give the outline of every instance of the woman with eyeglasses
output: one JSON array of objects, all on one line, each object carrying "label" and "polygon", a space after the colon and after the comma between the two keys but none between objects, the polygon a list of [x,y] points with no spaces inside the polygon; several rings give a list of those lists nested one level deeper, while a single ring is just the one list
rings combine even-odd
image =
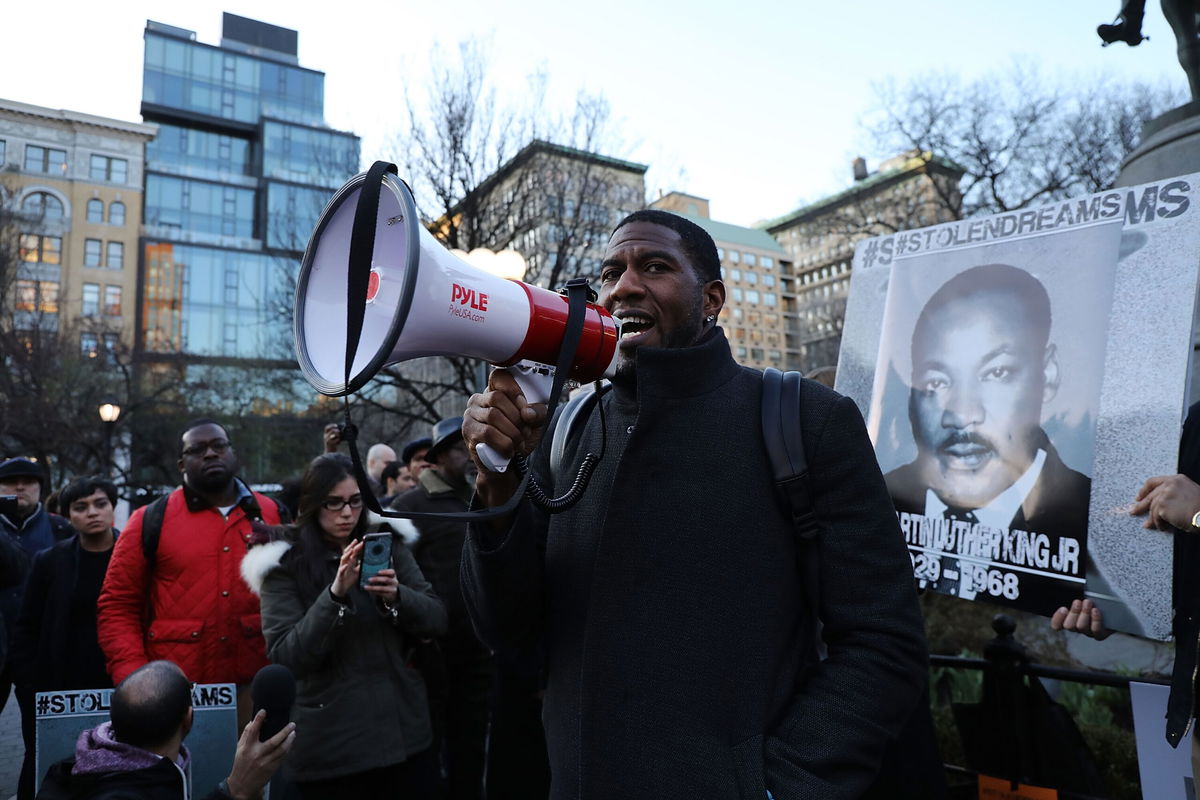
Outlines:
[{"label": "woman with eyeglasses", "polygon": [[292,713],[297,735],[286,769],[303,799],[365,797],[432,798],[437,790],[438,767],[431,749],[433,738],[424,682],[407,658],[416,642],[445,633],[447,613],[399,537],[392,537],[391,566],[360,582],[367,519],[350,458],[341,454],[325,454],[312,461],[302,480],[298,518],[282,539],[253,548],[243,561],[243,577],[260,594],[263,629],[271,661],[288,667],[297,678],[297,697]]}]

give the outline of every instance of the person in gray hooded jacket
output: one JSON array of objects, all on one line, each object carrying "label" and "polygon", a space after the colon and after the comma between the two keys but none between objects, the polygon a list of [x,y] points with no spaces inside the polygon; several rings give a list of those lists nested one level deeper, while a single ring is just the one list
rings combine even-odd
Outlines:
[{"label": "person in gray hooded jacket", "polygon": [[283,539],[254,548],[243,562],[243,577],[260,594],[263,629],[270,661],[289,667],[297,677],[297,696],[292,715],[297,724],[297,741],[285,770],[304,798],[390,796],[431,797],[436,780],[436,764],[431,751],[432,733],[425,687],[418,671],[408,661],[417,641],[444,634],[447,622],[445,609],[398,536],[393,540],[392,565],[359,586],[363,537],[369,527],[349,457],[327,453],[312,461],[303,479],[297,523]]}]

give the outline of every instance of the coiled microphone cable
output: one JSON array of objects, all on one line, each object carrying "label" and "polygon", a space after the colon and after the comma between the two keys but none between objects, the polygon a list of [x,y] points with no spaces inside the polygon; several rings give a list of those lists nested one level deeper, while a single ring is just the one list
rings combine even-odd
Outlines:
[{"label": "coiled microphone cable", "polygon": [[[593,472],[602,459],[606,450],[607,429],[601,394],[601,383],[598,379],[594,385],[601,424],[601,445],[599,454],[587,453],[580,465],[572,485],[563,495],[557,498],[551,498],[539,483],[536,477],[531,476],[526,489],[526,497],[537,506],[552,514],[562,513],[576,504],[583,495],[589,483]],[[519,475],[523,478],[529,470],[526,455],[516,455],[515,461]]]}]

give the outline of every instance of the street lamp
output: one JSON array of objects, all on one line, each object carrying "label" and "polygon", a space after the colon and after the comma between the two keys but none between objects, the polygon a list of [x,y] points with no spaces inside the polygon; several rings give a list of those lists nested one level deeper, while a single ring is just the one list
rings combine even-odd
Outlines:
[{"label": "street lamp", "polygon": [[104,424],[105,432],[105,469],[110,475],[112,470],[112,434],[116,423],[120,416],[121,408],[114,397],[108,396],[101,400],[98,410],[99,417]]}]

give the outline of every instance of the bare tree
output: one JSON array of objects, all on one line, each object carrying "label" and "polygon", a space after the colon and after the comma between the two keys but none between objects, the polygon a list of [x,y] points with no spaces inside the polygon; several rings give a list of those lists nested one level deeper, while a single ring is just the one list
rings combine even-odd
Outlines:
[{"label": "bare tree", "polygon": [[[468,251],[478,248],[519,250],[528,262],[526,281],[553,288],[578,275],[593,276],[599,269],[595,254],[615,224],[614,209],[631,211],[644,203],[643,167],[602,155],[620,148],[605,98],[580,92],[568,113],[557,115],[546,110],[546,73],[531,75],[525,104],[503,103],[489,80],[490,70],[486,50],[478,41],[466,41],[451,55],[434,51],[428,91],[423,97],[406,97],[409,131],[392,144],[404,178],[408,181],[430,231],[448,247]],[[460,413],[470,393],[481,387],[481,364],[462,358],[436,358],[386,368],[356,400],[368,425],[396,429],[413,436],[441,417]],[[614,168],[637,178],[614,178]]]},{"label": "bare tree", "polygon": [[963,169],[961,186],[938,185],[941,204],[954,218],[1007,211],[1107,189],[1115,182],[1123,159],[1136,144],[1144,122],[1183,101],[1178,91],[1144,84],[1093,84],[1068,90],[1048,83],[1032,70],[1015,69],[964,84],[951,73],[923,77],[901,86],[889,82],[876,87],[877,107],[866,126],[878,151],[890,153],[913,151],[944,159]]}]

